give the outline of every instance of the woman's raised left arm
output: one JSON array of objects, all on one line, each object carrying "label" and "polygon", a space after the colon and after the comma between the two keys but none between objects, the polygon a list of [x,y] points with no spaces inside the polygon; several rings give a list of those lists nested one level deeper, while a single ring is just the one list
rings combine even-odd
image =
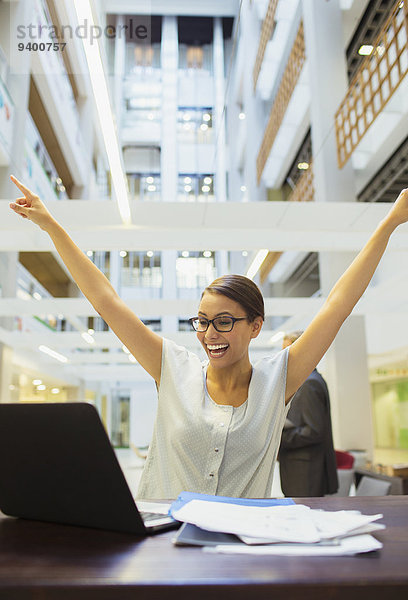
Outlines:
[{"label": "woman's raised left arm", "polygon": [[408,189],[403,189],[387,215],[379,224],[365,245],[342,276],[333,287],[321,309],[304,332],[290,347],[289,352],[286,391],[286,401],[288,401],[317,365],[333,341],[341,326],[365,291],[374,273],[387,246],[390,237],[394,230],[401,224],[408,221]]}]

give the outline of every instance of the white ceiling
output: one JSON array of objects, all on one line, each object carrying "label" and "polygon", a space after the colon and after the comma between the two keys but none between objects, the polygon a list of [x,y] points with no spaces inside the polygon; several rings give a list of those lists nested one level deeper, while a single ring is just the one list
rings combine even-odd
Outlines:
[{"label": "white ceiling", "polygon": [[[227,203],[160,203],[160,211],[156,203],[132,203],[132,225],[126,226],[122,224],[116,204],[110,201],[68,200],[54,202],[50,209],[59,222],[68,230],[77,244],[84,250],[164,250],[168,249],[207,250],[255,250],[266,248],[272,251],[294,250],[323,251],[358,251],[391,206],[386,203],[293,203],[287,202]],[[0,251],[48,251],[54,249],[48,235],[28,221],[15,215],[8,205],[10,200],[0,200]],[[390,247],[396,249],[408,249],[408,223],[391,238]]]}]

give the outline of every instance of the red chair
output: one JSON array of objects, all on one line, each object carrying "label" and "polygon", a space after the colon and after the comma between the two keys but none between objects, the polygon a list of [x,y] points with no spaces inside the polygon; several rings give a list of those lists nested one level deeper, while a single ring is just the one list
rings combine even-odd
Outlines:
[{"label": "red chair", "polygon": [[353,455],[347,452],[335,450],[336,458],[337,469],[352,469],[354,464],[354,460],[355,460]]}]

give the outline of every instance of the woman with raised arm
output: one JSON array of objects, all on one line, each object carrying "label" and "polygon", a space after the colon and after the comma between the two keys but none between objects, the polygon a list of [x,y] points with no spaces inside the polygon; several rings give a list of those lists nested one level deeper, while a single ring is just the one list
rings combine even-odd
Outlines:
[{"label": "woman with raised arm", "polygon": [[270,497],[274,465],[289,401],[324,355],[344,322],[367,287],[386,248],[389,238],[398,225],[408,221],[408,190],[404,189],[358,255],[333,288],[321,309],[297,341],[272,357],[262,359],[252,366],[249,357],[249,343],[260,333],[264,319],[263,298],[257,286],[248,278],[238,275],[226,275],[217,279],[203,291],[196,318],[189,319],[208,358],[202,363],[196,355],[150,331],[120,298],[106,278],[76,245],[58,222],[53,218],[39,198],[15,178],[11,177],[23,195],[9,205],[17,214],[32,221],[47,232],[78,286],[97,311],[144,368],[156,381],[158,392],[158,408],[153,435],[138,493],[141,498],[175,498],[182,490],[238,497]]}]

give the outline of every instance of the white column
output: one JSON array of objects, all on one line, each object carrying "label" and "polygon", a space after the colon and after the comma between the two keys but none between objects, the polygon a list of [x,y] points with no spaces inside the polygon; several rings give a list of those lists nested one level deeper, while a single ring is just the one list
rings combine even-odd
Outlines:
[{"label": "white column", "polygon": [[[337,167],[334,115],[348,88],[341,13],[338,0],[324,1],[303,0],[303,17],[306,49],[311,89],[311,113],[313,160],[315,196],[317,202],[344,201],[355,201],[354,173],[350,162],[341,170]],[[335,446],[341,449],[365,449],[371,457],[373,446],[373,435],[364,318],[351,316],[342,328],[327,354],[324,362],[331,398]],[[353,257],[349,254],[328,253],[319,255],[321,288],[324,295],[328,294],[333,284],[349,265]]]},{"label": "white column", "polygon": [[[247,189],[246,198],[250,201],[266,201],[266,188],[261,180],[259,187],[257,181],[257,175],[256,162],[264,132],[266,119],[265,104],[259,96],[254,93],[253,84],[253,69],[257,54],[261,26],[254,3],[244,2],[242,6],[241,24],[242,30],[242,39],[245,54],[243,80],[242,86],[243,92],[243,107],[245,115],[246,139],[244,165],[244,183]],[[236,127],[240,126],[238,121]],[[238,197],[242,196],[241,191]]]},{"label": "white column", "polygon": [[226,145],[224,105],[225,99],[224,49],[222,22],[221,18],[217,17],[214,20],[213,53],[214,93],[215,103],[214,101],[215,140],[216,144],[215,149],[216,156],[215,167],[215,192],[216,200],[224,203],[227,199],[226,174]]},{"label": "white column", "polygon": [[[161,61],[162,71],[162,123],[161,146],[161,177],[162,201],[176,201],[178,184],[177,137],[178,82],[178,35],[177,18],[173,16],[164,16],[162,24]],[[177,294],[176,285],[176,271],[175,267],[177,252],[169,250],[162,252],[163,298],[176,298]],[[163,331],[178,331],[178,321],[175,315],[162,316],[162,323]]]},{"label": "white column", "polygon": [[177,18],[173,16],[164,16],[162,25],[161,60],[162,72],[162,123],[161,146],[161,177],[162,201],[176,201],[178,177],[177,150],[177,119],[178,97],[178,37]]}]

